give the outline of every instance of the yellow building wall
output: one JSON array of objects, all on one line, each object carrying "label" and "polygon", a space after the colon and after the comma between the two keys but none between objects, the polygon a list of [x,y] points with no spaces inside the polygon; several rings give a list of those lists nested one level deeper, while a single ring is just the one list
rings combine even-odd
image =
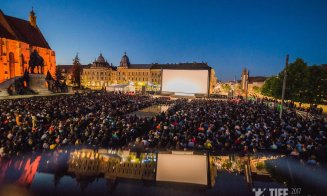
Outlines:
[{"label": "yellow building wall", "polygon": [[116,78],[113,70],[109,68],[94,68],[90,67],[92,68],[83,69],[82,78],[81,76],[82,81],[81,82],[83,86],[94,89],[98,89],[103,87],[108,86],[111,84],[113,84]]},{"label": "yellow building wall", "polygon": [[116,75],[117,84],[118,83],[127,83],[130,81],[131,81],[135,83],[142,83],[146,84],[148,82],[159,84],[161,84],[161,70],[159,69],[132,69],[120,67],[119,66]]}]

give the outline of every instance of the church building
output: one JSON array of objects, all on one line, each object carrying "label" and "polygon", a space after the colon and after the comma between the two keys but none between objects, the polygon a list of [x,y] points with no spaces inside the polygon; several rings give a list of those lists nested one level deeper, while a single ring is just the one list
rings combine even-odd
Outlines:
[{"label": "church building", "polygon": [[55,51],[52,50],[44,37],[42,33],[37,25],[36,15],[32,8],[29,17],[29,21],[21,19],[6,15],[0,10],[0,83],[12,78],[23,75],[25,70],[27,70],[29,66],[29,62],[31,53],[35,51],[43,58],[44,65],[43,69],[43,73],[46,75],[48,71],[50,72],[53,77],[55,77],[56,67],[56,60]]}]

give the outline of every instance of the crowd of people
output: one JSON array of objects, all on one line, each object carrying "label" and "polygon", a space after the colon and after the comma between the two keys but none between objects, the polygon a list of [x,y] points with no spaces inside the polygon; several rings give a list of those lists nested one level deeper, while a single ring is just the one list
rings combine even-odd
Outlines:
[{"label": "crowd of people", "polygon": [[92,93],[69,95],[64,95],[41,97],[37,97],[26,99],[4,100],[0,100],[0,156],[10,156],[19,154],[23,152],[34,151],[45,149],[53,149],[60,146],[67,145],[89,145],[103,147],[113,146],[114,147],[124,146],[129,140],[133,140],[141,134],[141,127],[147,119],[141,119],[134,116],[125,115],[149,106],[155,104],[167,103],[168,98],[151,98],[147,96],[137,95],[129,95],[105,93],[101,92],[96,93]]},{"label": "crowd of people", "polygon": [[216,100],[199,100],[195,99],[190,101],[186,100],[178,100],[172,108],[166,113],[164,113],[154,119],[154,127],[144,138],[151,148],[155,146],[166,148],[179,149],[188,148],[207,149],[214,153],[219,153],[223,151],[250,152],[264,151],[267,150],[288,153],[294,156],[300,156],[304,158],[312,158],[311,155],[326,159],[327,145],[327,124],[322,120],[304,119],[297,115],[295,111],[285,111],[282,120],[279,117],[279,112],[275,109],[268,106],[262,102],[248,102],[242,101],[240,102]]},{"label": "crowd of people", "polygon": [[[254,101],[229,101],[209,99],[183,99],[171,100],[165,97],[155,98],[148,96],[91,92],[84,94],[66,95],[43,97],[37,97],[26,99],[4,100],[0,101],[0,156],[10,156],[29,151],[54,149],[61,146],[70,145],[87,145],[97,147],[147,149],[208,150],[212,153],[230,152],[230,151],[246,153],[262,151],[276,151],[307,159],[327,159],[327,124],[323,120],[311,119],[305,119],[290,110],[285,110],[282,120],[279,117],[279,113],[276,108],[272,108],[262,102]],[[152,117],[140,117],[136,115],[126,115],[155,104],[170,104],[169,110]]]},{"label": "crowd of people", "polygon": [[[310,104],[309,107],[304,107],[304,104],[300,102],[298,103],[293,102],[295,101],[285,101],[284,107],[295,110],[304,111],[302,112],[307,112],[308,114],[320,116],[323,115],[323,108],[318,106],[317,104]],[[276,105],[280,105],[281,103],[281,101],[276,99],[268,98],[260,98],[256,97],[256,99],[264,102],[268,102],[273,104]]]}]

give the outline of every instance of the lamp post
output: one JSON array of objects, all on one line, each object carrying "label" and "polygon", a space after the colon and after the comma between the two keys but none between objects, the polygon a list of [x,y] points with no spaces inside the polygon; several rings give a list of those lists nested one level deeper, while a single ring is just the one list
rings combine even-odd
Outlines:
[{"label": "lamp post", "polygon": [[282,93],[282,100],[281,105],[280,112],[279,116],[281,120],[282,118],[282,114],[284,102],[285,94],[286,83],[287,75],[287,68],[289,59],[289,55],[287,53],[286,58],[286,60],[284,74],[283,82]]}]

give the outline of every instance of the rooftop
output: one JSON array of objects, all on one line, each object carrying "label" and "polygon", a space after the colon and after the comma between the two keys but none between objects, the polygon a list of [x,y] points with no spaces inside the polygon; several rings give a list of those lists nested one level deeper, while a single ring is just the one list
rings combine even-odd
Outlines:
[{"label": "rooftop", "polygon": [[9,39],[21,41],[29,44],[33,46],[39,46],[37,47],[47,48],[51,49],[49,45],[38,27],[33,27],[30,23],[30,22],[25,20],[5,15],[0,9],[0,37]]}]

